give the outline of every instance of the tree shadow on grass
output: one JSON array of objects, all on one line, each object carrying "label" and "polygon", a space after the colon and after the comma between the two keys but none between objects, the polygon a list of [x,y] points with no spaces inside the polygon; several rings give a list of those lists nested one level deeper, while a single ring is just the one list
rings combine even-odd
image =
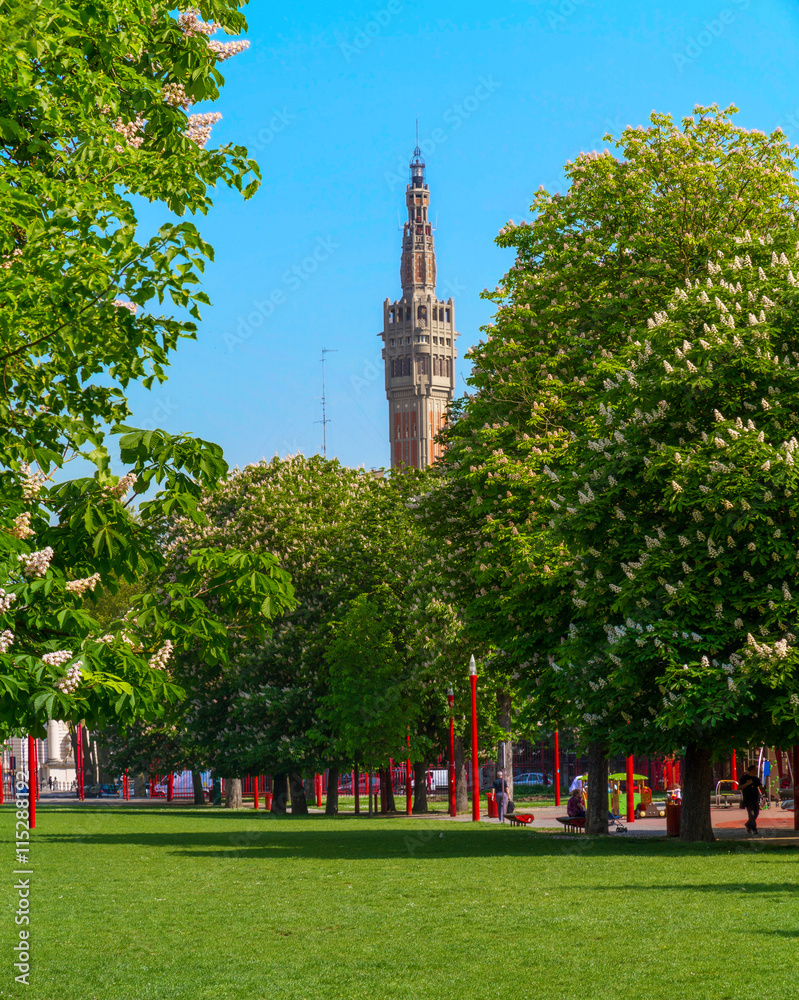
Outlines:
[{"label": "tree shadow on grass", "polygon": [[[186,820],[203,816],[202,829],[191,828],[169,832],[128,829],[117,832],[84,829],[78,833],[54,834],[41,829],[36,838],[41,843],[106,847],[135,845],[163,849],[175,854],[194,857],[223,858],[229,856],[253,860],[294,858],[325,859],[380,859],[404,857],[419,860],[447,858],[558,857],[634,858],[704,856],[733,853],[770,854],[780,851],[787,860],[784,846],[769,847],[767,843],[721,841],[715,844],[685,844],[672,840],[571,837],[555,836],[542,832],[486,825],[444,824],[430,819],[365,820],[321,817],[279,818],[252,812],[185,812]],[[140,815],[135,809],[106,815],[121,816]],[[81,808],[71,811],[85,817]],[[629,887],[643,889],[643,884]]]}]

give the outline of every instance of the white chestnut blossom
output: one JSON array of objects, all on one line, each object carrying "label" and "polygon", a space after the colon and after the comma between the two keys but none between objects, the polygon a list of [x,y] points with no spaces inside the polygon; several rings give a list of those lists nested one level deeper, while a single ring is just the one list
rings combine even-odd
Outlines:
[{"label": "white chestnut blossom", "polygon": [[150,658],[149,663],[150,667],[154,669],[164,669],[172,655],[173,645],[170,640],[166,640],[163,646]]},{"label": "white chestnut blossom", "polygon": [[9,534],[18,539],[23,540],[35,534],[34,530],[30,527],[31,513],[27,511],[15,517],[12,528],[8,529]]},{"label": "white chestnut blossom", "polygon": [[100,574],[95,572],[91,577],[68,581],[65,586],[66,591],[81,596],[88,590],[93,591],[100,580]]},{"label": "white chestnut blossom", "polygon": [[56,686],[65,694],[71,694],[76,690],[80,683],[82,676],[82,661],[77,661],[68,668],[67,676],[56,681]]},{"label": "white chestnut blossom", "polygon": [[45,654],[41,657],[42,662],[50,666],[59,666],[67,662],[72,658],[73,654],[71,650],[61,650]]},{"label": "white chestnut blossom", "polygon": [[43,577],[47,572],[54,554],[52,547],[48,546],[45,549],[28,554],[18,554],[18,561],[23,564],[22,569],[23,574],[28,578],[35,577]]}]

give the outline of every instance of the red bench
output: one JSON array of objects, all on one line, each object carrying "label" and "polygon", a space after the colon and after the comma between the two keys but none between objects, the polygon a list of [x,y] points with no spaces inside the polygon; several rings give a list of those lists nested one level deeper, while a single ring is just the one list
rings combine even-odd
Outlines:
[{"label": "red bench", "polygon": [[575,833],[585,833],[585,817],[556,817],[557,821],[563,825],[566,832]]},{"label": "red bench", "polygon": [[506,814],[506,818],[511,825],[525,826],[534,820],[534,814],[517,814]]}]

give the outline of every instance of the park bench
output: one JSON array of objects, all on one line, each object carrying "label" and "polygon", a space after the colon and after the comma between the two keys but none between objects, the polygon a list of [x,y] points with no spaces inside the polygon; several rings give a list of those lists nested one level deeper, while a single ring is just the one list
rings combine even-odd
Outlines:
[{"label": "park bench", "polygon": [[534,814],[517,814],[506,814],[506,818],[512,826],[525,826],[534,820]]},{"label": "park bench", "polygon": [[572,817],[566,816],[564,817],[556,817],[556,821],[563,825],[565,832],[574,833],[585,833],[585,817]]}]

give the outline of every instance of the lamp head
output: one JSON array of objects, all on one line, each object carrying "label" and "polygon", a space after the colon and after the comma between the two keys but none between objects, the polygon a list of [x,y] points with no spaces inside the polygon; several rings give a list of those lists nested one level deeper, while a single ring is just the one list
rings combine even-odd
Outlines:
[{"label": "lamp head", "polygon": [[476,667],[476,663],[474,655],[472,654],[470,659],[469,668],[469,675],[472,676],[476,675],[477,672]]},{"label": "lamp head", "polygon": [[454,691],[452,685],[449,685],[447,693],[448,698],[453,698],[454,696]]}]

